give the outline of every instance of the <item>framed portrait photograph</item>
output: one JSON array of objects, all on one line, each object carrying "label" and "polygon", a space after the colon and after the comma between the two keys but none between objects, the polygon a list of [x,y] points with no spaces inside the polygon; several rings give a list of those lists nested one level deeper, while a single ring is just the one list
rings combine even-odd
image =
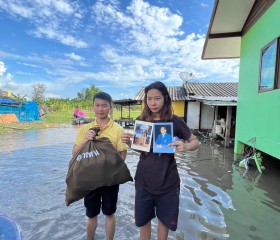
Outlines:
[{"label": "framed portrait photograph", "polygon": [[176,148],[175,146],[169,146],[167,145],[173,142],[173,123],[171,122],[163,122],[161,123],[154,123],[153,138],[153,152],[156,153],[174,153]]},{"label": "framed portrait photograph", "polygon": [[133,137],[131,148],[137,150],[139,150],[149,152],[150,150],[152,140],[153,128],[154,124],[150,122],[147,122],[136,120],[134,126],[134,139]]}]

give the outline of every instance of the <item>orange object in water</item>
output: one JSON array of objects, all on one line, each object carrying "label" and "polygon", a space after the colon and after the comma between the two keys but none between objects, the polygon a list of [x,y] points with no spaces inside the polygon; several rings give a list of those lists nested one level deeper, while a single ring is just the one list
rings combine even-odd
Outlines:
[{"label": "orange object in water", "polygon": [[16,115],[14,114],[0,114],[0,123],[6,123],[19,122],[19,121]]}]

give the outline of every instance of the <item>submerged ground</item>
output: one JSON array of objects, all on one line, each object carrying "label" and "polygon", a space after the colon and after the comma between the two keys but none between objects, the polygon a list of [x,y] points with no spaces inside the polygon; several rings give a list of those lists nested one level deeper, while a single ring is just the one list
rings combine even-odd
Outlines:
[{"label": "submerged ground", "polygon": [[[224,239],[239,240],[255,239],[260,240],[277,240],[280,233],[278,226],[280,219],[280,196],[279,192],[280,176],[280,161],[274,160],[265,160],[266,171],[261,175],[253,165],[247,170],[238,167],[238,163],[243,157],[234,155],[232,148],[224,148],[220,142],[200,139],[202,143],[198,151],[177,156],[177,162],[181,180],[179,225],[176,232],[170,232],[169,239],[200,240],[220,240]],[[85,239],[85,214],[82,200],[67,207],[64,202],[65,194],[65,179],[75,136],[78,130],[78,126],[65,126],[63,128],[50,128],[25,131],[14,131],[2,133],[0,137],[0,207],[0,212],[12,217],[19,224],[24,239],[35,240],[44,239]],[[115,239],[138,239],[138,230],[134,224],[134,183],[131,182],[121,185],[117,213],[117,226]],[[133,176],[134,175],[138,159],[138,153],[129,150],[126,162]],[[105,239],[104,225],[104,218],[101,214],[97,234],[97,239]],[[153,239],[156,239],[156,219],[153,223]]]}]

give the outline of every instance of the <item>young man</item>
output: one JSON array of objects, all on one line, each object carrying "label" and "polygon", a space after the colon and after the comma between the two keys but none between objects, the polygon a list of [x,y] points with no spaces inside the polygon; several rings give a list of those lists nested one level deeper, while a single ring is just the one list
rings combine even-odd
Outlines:
[{"label": "young man", "polygon": [[164,145],[165,146],[171,143],[172,143],[172,137],[171,135],[167,133],[167,130],[165,126],[162,126],[160,129],[160,133],[157,138],[156,143],[159,147],[160,146]]},{"label": "young man", "polygon": [[[75,141],[72,152],[73,156],[77,154],[87,142],[96,137],[105,137],[109,138],[113,145],[120,154],[124,161],[125,159],[128,146],[121,141],[121,137],[124,132],[123,128],[108,117],[112,109],[112,99],[110,95],[104,92],[98,92],[93,98],[93,108],[96,118],[94,122],[82,126],[80,129]],[[119,189],[119,185],[116,185],[108,187],[107,186],[98,188],[90,192],[84,199],[84,204],[86,208],[87,222],[87,240],[92,240],[94,237],[98,222],[98,216],[100,212],[100,207],[105,217],[105,228],[107,239],[110,240],[114,238],[116,220],[115,215]],[[98,126],[100,130],[97,135],[95,131],[89,129]]]}]

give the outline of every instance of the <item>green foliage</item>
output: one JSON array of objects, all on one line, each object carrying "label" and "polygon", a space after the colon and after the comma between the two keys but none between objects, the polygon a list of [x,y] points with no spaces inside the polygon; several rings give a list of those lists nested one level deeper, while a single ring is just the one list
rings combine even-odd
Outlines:
[{"label": "green foliage", "polygon": [[78,99],[84,101],[92,101],[93,97],[96,93],[101,92],[101,90],[100,89],[95,87],[95,85],[91,84],[89,88],[82,89],[82,91],[77,93]]},{"label": "green foliage", "polygon": [[[93,102],[92,101],[94,94],[95,94],[102,91],[93,85],[90,85],[90,88],[83,89],[80,93],[77,93],[78,97],[73,99],[54,98],[50,98],[46,100],[45,100],[44,104],[48,107],[49,111],[49,113],[53,113],[55,119],[55,115],[57,111],[63,114],[63,112],[68,111],[68,116],[72,117],[74,108],[78,108],[86,112],[88,117],[92,112],[92,106]],[[141,106],[139,105],[134,105],[130,106],[130,118],[134,118],[134,112],[136,112],[137,113],[135,117],[139,115],[141,110]],[[122,116],[120,111],[121,109],[120,105],[115,105],[114,108],[114,119],[118,119]],[[125,118],[129,116],[128,107],[124,105],[123,109],[122,107],[123,111],[122,117]],[[67,122],[65,119],[65,123]],[[49,117],[48,115],[47,118]]]},{"label": "green foliage", "polygon": [[61,98],[50,98],[45,101],[45,105],[51,109],[52,111],[71,110],[77,108],[84,109],[82,108],[88,109],[92,109],[92,101],[94,94],[95,94],[102,91],[93,85],[89,85],[91,86],[88,88],[83,89],[81,92],[77,93],[78,97],[73,99],[68,99],[70,98],[65,99]]},{"label": "green foliage", "polygon": [[50,123],[65,124],[70,124],[72,119],[73,111],[71,110],[62,110],[58,111],[54,111],[48,114],[42,119],[40,120],[46,123]]},{"label": "green foliage", "polygon": [[[53,111],[49,113],[43,118],[40,120],[46,123],[66,124],[71,124],[71,120],[73,116],[73,109],[64,109],[66,110]],[[86,112],[88,118],[91,118],[95,117],[94,113],[92,109],[84,109],[82,108],[81,110]],[[137,110],[135,111],[130,111],[130,117],[134,119],[140,115],[141,111],[142,110]],[[113,119],[115,120],[120,118],[121,114],[122,113],[118,110],[114,108],[113,113]],[[123,111],[123,117],[127,117],[128,113],[129,112]]]}]

